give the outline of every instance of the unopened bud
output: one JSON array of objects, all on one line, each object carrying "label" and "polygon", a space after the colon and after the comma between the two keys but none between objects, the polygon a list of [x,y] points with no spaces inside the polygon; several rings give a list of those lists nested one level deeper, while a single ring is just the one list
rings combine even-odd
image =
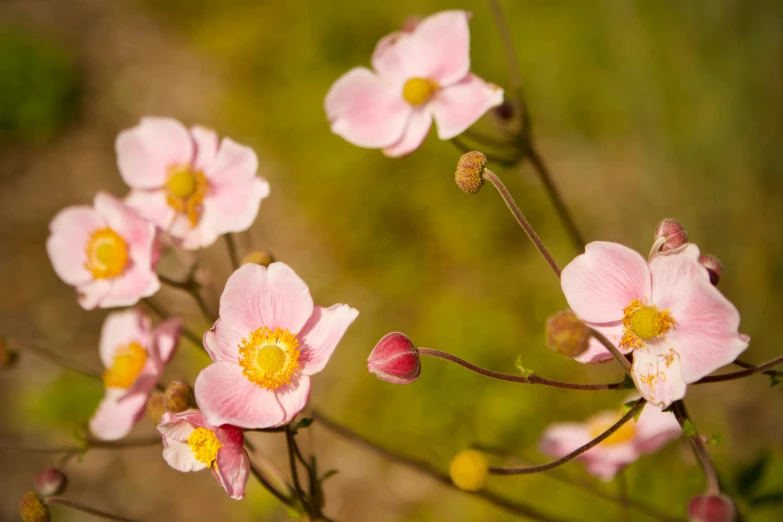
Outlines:
[{"label": "unopened bud", "polygon": [[164,404],[164,394],[158,390],[153,390],[151,393],[146,405],[146,414],[152,421],[156,425],[160,424],[162,416],[166,411]]},{"label": "unopened bud", "polygon": [[450,463],[449,472],[452,482],[458,487],[463,490],[473,492],[481,490],[486,484],[489,474],[489,466],[486,458],[481,452],[474,450],[464,450],[457,454]]},{"label": "unopened bud", "polygon": [[194,402],[192,389],[186,383],[174,380],[170,382],[166,387],[163,396],[163,408],[167,411],[173,413],[178,413],[184,411],[190,407]]},{"label": "unopened bud", "polygon": [[690,502],[688,508],[688,514],[690,522],[731,522],[737,520],[737,511],[733,502],[729,497],[719,494],[706,494],[694,497]]},{"label": "unopened bud", "polygon": [[570,310],[564,310],[552,316],[547,320],[546,327],[546,344],[549,349],[561,355],[568,357],[573,358],[581,354],[587,350],[591,334],[591,330]]},{"label": "unopened bud", "polygon": [[475,194],[480,190],[484,182],[484,171],[487,161],[487,157],[482,153],[477,151],[473,151],[463,154],[459,159],[456,171],[455,178],[457,184],[463,192],[470,195]]},{"label": "unopened bud", "polygon": [[19,512],[22,522],[49,522],[50,518],[47,506],[43,504],[37,494],[33,491],[29,491],[21,497],[19,504]]},{"label": "unopened bud", "polygon": [[36,474],[35,483],[36,490],[40,495],[45,496],[57,495],[63,491],[67,484],[67,477],[63,472],[55,468],[47,468]]},{"label": "unopened bud", "polygon": [[368,358],[367,370],[374,374],[381,380],[396,384],[408,384],[416,380],[420,374],[421,366],[418,350],[407,336],[401,333],[396,332],[387,334],[378,342]]},{"label": "unopened bud", "polygon": [[0,337],[0,370],[4,370],[12,368],[16,364],[18,360],[18,353],[12,350],[8,347],[8,343],[5,337]]},{"label": "unopened bud", "polygon": [[677,220],[666,218],[659,223],[655,228],[654,237],[656,244],[661,243],[660,250],[664,252],[676,249],[684,245],[688,242],[688,237],[685,229]]},{"label": "unopened bud", "polygon": [[699,257],[699,263],[706,268],[709,274],[710,280],[713,285],[717,286],[722,274],[723,267],[721,262],[717,257],[707,254],[701,254]]},{"label": "unopened bud", "polygon": [[272,254],[266,251],[252,251],[244,257],[241,263],[242,265],[250,263],[259,265],[267,267],[276,260],[274,259]]}]

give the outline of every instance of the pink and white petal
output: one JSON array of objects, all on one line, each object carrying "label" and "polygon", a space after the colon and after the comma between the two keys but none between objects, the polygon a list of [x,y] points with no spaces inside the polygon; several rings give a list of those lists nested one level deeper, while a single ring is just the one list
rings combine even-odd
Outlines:
[{"label": "pink and white petal", "polygon": [[203,337],[203,345],[213,362],[221,362],[226,361],[236,363],[239,358],[238,350],[244,336],[237,333],[224,324],[222,320],[218,319],[210,330],[206,331]]},{"label": "pink and white petal", "polygon": [[581,423],[568,422],[566,423],[556,423],[551,425],[544,431],[538,444],[539,451],[544,454],[554,457],[560,457],[565,455],[589,442],[592,438],[588,429],[585,424]]},{"label": "pink and white petal", "polygon": [[209,180],[211,185],[225,184],[254,178],[258,169],[258,158],[254,150],[248,146],[242,145],[229,138],[223,138],[216,155],[204,168],[204,173]]},{"label": "pink and white petal", "polygon": [[315,305],[311,316],[300,332],[299,338],[302,343],[300,359],[301,368],[305,375],[311,375],[322,371],[347,329],[359,314],[358,310],[344,304],[338,304],[325,308]]},{"label": "pink and white petal", "polygon": [[172,440],[168,440],[164,439],[164,448],[162,454],[164,460],[174,469],[181,472],[193,472],[202,470],[206,468],[206,464],[196,459],[188,444]]},{"label": "pink and white petal", "polygon": [[268,196],[270,191],[269,183],[259,176],[227,183],[214,185],[209,196],[204,200],[204,213],[202,218],[214,234],[219,235],[231,232],[241,232],[250,228],[257,216],[262,200]]},{"label": "pink and white petal", "polygon": [[598,459],[591,459],[586,462],[586,470],[591,474],[600,480],[607,482],[611,481],[629,462],[620,462]]},{"label": "pink and white petal", "polygon": [[682,430],[673,413],[663,411],[659,408],[651,404],[647,404],[642,412],[635,426],[636,432],[634,443],[639,451],[643,453],[651,453],[656,451],[668,442],[681,436]]},{"label": "pink and white petal", "polygon": [[216,479],[230,497],[235,500],[240,500],[244,498],[245,488],[249,475],[249,460],[246,452],[242,449],[223,448],[218,451],[217,456],[216,464],[212,471]]},{"label": "pink and white petal", "polygon": [[400,42],[410,38],[410,34],[405,32],[399,31],[390,34],[382,38],[376,45],[371,60],[372,67],[378,74],[382,78],[401,92],[405,82],[410,78],[406,72],[405,65],[400,53]]},{"label": "pink and white petal", "polygon": [[228,424],[247,429],[257,429],[277,426],[284,418],[284,412],[273,392],[253,384],[242,374],[242,369],[238,364],[229,362],[218,362],[206,367],[197,377],[194,388],[196,400],[206,419],[213,426]]},{"label": "pink and white petal", "polygon": [[143,415],[146,403],[148,398],[146,394],[137,394],[123,398],[126,390],[114,388],[108,388],[94,415],[89,422],[90,431],[98,438],[104,440],[116,440],[122,438],[130,432],[133,427]]},{"label": "pink and white petal", "polygon": [[[158,428],[162,435],[172,438],[181,442],[185,442],[191,431],[181,432],[176,431],[176,427],[183,423],[188,423],[195,427],[203,427],[214,431],[214,427],[207,423],[202,412],[198,409],[193,408],[177,413],[165,412],[162,417],[160,422]],[[161,430],[162,426],[164,430],[171,428],[172,430],[165,433]]]},{"label": "pink and white petal", "polygon": [[414,110],[410,117],[408,124],[400,140],[389,146],[383,148],[383,154],[389,157],[400,157],[411,153],[417,149],[422,143],[429,132],[432,122],[432,116],[427,107]]},{"label": "pink and white petal", "polygon": [[249,333],[261,327],[288,329],[291,333],[299,333],[313,312],[313,302],[307,284],[287,265],[280,262],[270,264],[268,268],[254,264],[244,264],[229,277],[220,300],[220,317],[230,329],[240,333]]},{"label": "pink and white petal", "polygon": [[436,123],[438,136],[442,140],[448,140],[459,135],[481,118],[488,110],[499,105],[503,102],[504,89],[485,81],[470,73],[467,77],[455,84],[440,90],[431,101],[429,106]]},{"label": "pink and white petal", "polygon": [[78,295],[78,301],[81,307],[86,310],[91,310],[99,306],[111,290],[112,285],[109,279],[97,279],[77,287]]},{"label": "pink and white petal", "polygon": [[325,111],[332,131],[354,145],[369,148],[380,148],[387,147],[399,141],[402,136],[413,108],[403,100],[400,90],[387,83],[368,69],[361,67],[352,69],[342,76],[332,85],[325,98]]},{"label": "pink and white petal", "polygon": [[190,222],[188,218],[183,214],[177,214],[168,231],[179,247],[189,250],[194,250],[209,246],[217,240],[218,235],[213,231],[206,213],[202,213],[201,218],[195,227]]},{"label": "pink and white petal", "polygon": [[274,391],[275,396],[284,412],[284,418],[277,424],[282,425],[291,422],[306,405],[310,395],[311,389],[311,381],[309,376],[305,375],[300,375],[292,381],[290,385],[285,385],[278,388]]},{"label": "pink and white petal", "polygon": [[103,308],[117,307],[134,305],[142,298],[154,295],[160,288],[160,282],[156,273],[149,266],[145,267],[138,264],[134,264],[121,275],[115,278],[110,279],[110,285],[109,290],[105,296],[100,300],[99,306]]},{"label": "pink and white petal", "polygon": [[163,230],[168,230],[171,226],[176,214],[175,210],[167,203],[166,193],[162,190],[132,190],[125,198],[126,205],[143,218],[149,221],[158,227]]},{"label": "pink and white petal", "polygon": [[217,154],[219,141],[218,135],[213,129],[197,125],[190,128],[190,133],[194,143],[194,152],[193,169],[197,171],[204,171],[207,165],[212,162]]},{"label": "pink and white petal", "polygon": [[138,309],[130,309],[109,314],[104,321],[101,330],[99,345],[99,353],[102,364],[107,368],[113,366],[114,356],[117,349],[135,342],[146,348],[151,345],[151,324],[149,318]]},{"label": "pink and white petal", "polygon": [[[587,350],[573,359],[576,361],[587,364],[606,362],[614,358],[602,343],[593,337],[589,340]],[[623,334],[623,326],[622,321],[605,325],[592,324],[588,324],[589,327],[601,333],[623,353],[628,353],[632,348],[621,348],[619,344]]]},{"label": "pink and white petal", "polygon": [[635,350],[631,373],[637,388],[641,394],[648,402],[661,408],[666,408],[673,402],[684,397],[687,386],[681,375],[681,355],[672,348],[665,340],[654,342],[648,342],[647,347]]},{"label": "pink and white petal", "polygon": [[67,284],[75,286],[85,284],[92,280],[92,274],[85,268],[85,248],[88,241],[93,232],[105,226],[103,221],[93,208],[85,206],[72,206],[62,210],[54,217],[49,226],[51,234],[47,240],[46,249],[56,274]]},{"label": "pink and white petal", "polygon": [[646,262],[640,254],[620,244],[608,242],[591,242],[586,247],[586,252],[578,256],[563,269],[561,276],[561,286],[570,307],[580,319],[593,323],[607,323],[619,321],[623,316],[623,310],[633,300],[651,296],[651,276]]},{"label": "pink and white petal", "polygon": [[151,262],[151,250],[155,235],[155,230],[154,226],[117,198],[105,192],[99,192],[95,198],[94,205],[97,212],[110,228],[119,234],[127,242],[130,258],[138,261]]},{"label": "pink and white petal", "polygon": [[164,365],[169,362],[175,351],[178,345],[183,321],[181,317],[172,317],[156,325],[153,331],[153,348],[156,353],[157,359]]},{"label": "pink and white petal", "polygon": [[449,86],[461,80],[470,72],[470,34],[468,24],[470,13],[460,10],[449,10],[437,13],[426,18],[417,25],[406,42],[401,42],[403,60],[408,73],[412,76],[433,79],[443,86]]},{"label": "pink and white petal", "polygon": [[[160,422],[156,428],[163,438],[164,444],[172,442],[186,443],[188,438],[193,432],[199,426],[182,418],[172,419],[170,412],[165,412]],[[190,412],[198,410],[186,410]]]},{"label": "pink and white petal", "polygon": [[119,170],[123,179],[130,187],[140,189],[150,189],[162,186],[167,179],[167,167],[175,165],[190,164],[193,158],[194,144],[188,129],[178,121],[168,118],[147,117],[142,119],[138,126],[123,131],[118,135],[115,145]]}]

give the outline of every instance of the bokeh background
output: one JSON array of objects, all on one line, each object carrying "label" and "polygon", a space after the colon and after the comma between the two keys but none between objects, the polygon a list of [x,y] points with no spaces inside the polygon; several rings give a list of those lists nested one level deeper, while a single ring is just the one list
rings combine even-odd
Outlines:
[{"label": "bokeh background", "polygon": [[[324,373],[315,378],[311,404],[382,445],[446,468],[451,457],[465,447],[481,444],[538,463],[535,442],[548,423],[581,419],[624,402],[626,392],[582,393],[489,381],[437,360],[425,360],[421,378],[411,386],[392,386],[365,372],[365,357],[384,333],[404,330],[420,345],[442,349],[494,370],[513,372],[517,354],[541,376],[581,382],[602,382],[622,376],[613,364],[585,367],[548,351],[543,343],[545,318],[566,306],[557,282],[491,189],[469,198],[452,181],[459,150],[432,135],[416,153],[402,160],[354,147],[329,132],[321,104],[330,84],[350,67],[367,64],[376,41],[411,17],[455,7],[471,10],[473,71],[500,85],[508,84],[502,48],[486,2],[475,0],[325,1],[191,0],[3,0],[0,9],[0,326],[12,339],[38,341],[84,365],[98,369],[97,338],[106,311],[81,311],[72,290],[55,277],[44,250],[48,222],[62,206],[89,203],[98,189],[121,196],[127,191],[117,172],[113,144],[116,134],[150,113],[206,124],[256,149],[273,190],[251,231],[238,237],[241,249],[264,248],[291,265],[309,283],[317,304],[346,302],[362,311]],[[783,5],[778,1],[707,0],[673,3],[613,0],[551,2],[522,0],[503,3],[515,40],[538,144],[586,238],[619,241],[646,253],[658,220],[677,217],[704,251],[720,257],[726,267],[720,287],[742,312],[742,330],[754,338],[743,359],[759,363],[780,353],[783,269]],[[96,452],[68,465],[70,497],[105,510],[148,521],[285,520],[285,512],[251,480],[245,501],[230,501],[208,473],[181,474],[168,467],[156,447]],[[711,451],[728,491],[738,498],[747,521],[781,521],[780,491],[783,480],[783,387],[770,389],[767,377],[690,388],[687,402],[699,431],[724,437]],[[480,500],[447,488],[336,437],[316,424],[300,437],[306,450],[317,453],[321,468],[341,471],[326,482],[327,513],[340,521],[504,521],[516,518]],[[4,444],[67,445],[92,412],[103,391],[98,384],[24,352],[17,368],[0,374],[0,439]],[[678,441],[627,469],[630,495],[683,517],[688,498],[702,490],[703,478],[684,441]],[[568,520],[621,520],[617,507],[545,475],[490,479],[489,488]],[[561,265],[576,255],[532,169],[495,167]],[[0,450],[0,520],[15,520],[17,500],[53,455]],[[219,289],[230,271],[223,242],[195,255]],[[200,333],[207,327],[188,298],[166,288],[157,297]],[[191,380],[207,360],[185,342],[167,376]],[[270,459],[283,465],[281,436],[257,434],[251,438]],[[559,470],[574,479],[588,479],[577,462]],[[87,520],[83,515],[56,509],[56,521]],[[181,258],[166,258],[163,269],[176,276]],[[152,423],[143,420],[133,433],[154,434]],[[616,493],[617,483],[597,484],[603,490]]]}]

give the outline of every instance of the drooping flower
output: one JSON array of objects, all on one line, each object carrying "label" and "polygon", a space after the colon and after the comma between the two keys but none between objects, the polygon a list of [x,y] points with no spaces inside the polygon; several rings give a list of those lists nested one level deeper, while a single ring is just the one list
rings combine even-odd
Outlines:
[{"label": "drooping flower", "polygon": [[46,247],[55,272],[64,282],[75,287],[79,295],[79,303],[85,309],[116,307],[133,305],[141,298],[153,295],[161,286],[154,269],[159,257],[154,226],[136,214],[119,200],[106,193],[97,193],[93,206],[71,206],[60,211],[50,223],[50,233]]},{"label": "drooping flower", "polygon": [[[669,412],[665,412],[653,405],[647,404],[636,422],[631,419],[601,443],[576,458],[585,462],[587,471],[602,480],[609,481],[622,469],[636,460],[642,455],[654,452],[671,440],[677,438],[682,431],[673,414]],[[558,458],[570,453],[600,435],[618,421],[623,416],[619,411],[605,411],[592,416],[583,423],[572,422],[551,424],[545,431],[539,443],[539,449],[542,453]]]},{"label": "drooping flower", "polygon": [[164,446],[163,457],[172,468],[182,472],[190,472],[210,468],[214,477],[232,499],[239,500],[244,497],[244,490],[249,476],[249,459],[244,447],[244,436],[241,429],[231,425],[216,426],[208,423],[201,411],[193,409],[177,413],[166,412],[157,428],[161,434]]},{"label": "drooping flower", "polygon": [[314,305],[307,285],[285,263],[275,262],[266,267],[254,264],[243,265],[229,277],[220,300],[220,318],[204,336],[204,346],[214,362],[200,373],[195,382],[196,402],[212,425],[230,424],[247,429],[264,428],[288,423],[304,408],[310,393],[310,376],[322,370],[347,329],[359,312],[343,303],[326,308]]},{"label": "drooping flower", "polygon": [[411,30],[393,33],[379,40],[372,57],[372,71],[364,67],[356,67],[347,72],[332,85],[325,99],[325,110],[333,132],[355,145],[368,148],[381,148],[386,155],[394,157],[406,155],[418,148],[428,133],[434,118],[440,140],[448,140],[462,133],[490,109],[502,103],[504,90],[470,73],[470,37],[468,23],[470,14],[460,10],[438,12],[424,19]]},{"label": "drooping flower", "polygon": [[89,424],[91,432],[100,439],[113,440],[124,437],[144,414],[147,401],[165,366],[172,356],[177,346],[181,327],[181,318],[175,317],[164,321],[152,328],[150,319],[139,310],[132,309],[110,314],[104,322],[100,339],[100,357],[106,369],[103,376],[106,392]]},{"label": "drooping flower", "polygon": [[184,248],[195,249],[211,245],[221,234],[244,231],[249,228],[255,219],[261,202],[269,193],[269,183],[257,175],[258,159],[254,151],[227,138],[220,140],[214,131],[198,126],[188,128],[172,118],[144,117],[137,126],[119,133],[115,145],[121,177],[132,189],[126,201],[141,215],[179,240]]},{"label": "drooping flower", "polygon": [[[683,397],[687,386],[732,361],[747,347],[749,338],[738,332],[740,316],[736,308],[711,284],[709,273],[699,262],[699,248],[692,243],[679,249],[655,255],[648,264],[637,252],[616,243],[594,242],[587,245],[585,253],[579,256],[563,269],[561,279],[562,289],[571,308],[588,326],[603,333],[623,353],[633,352],[632,375],[638,389],[649,402],[664,407]],[[608,351],[593,339],[587,351],[576,358],[582,362],[595,362],[610,358]]]}]

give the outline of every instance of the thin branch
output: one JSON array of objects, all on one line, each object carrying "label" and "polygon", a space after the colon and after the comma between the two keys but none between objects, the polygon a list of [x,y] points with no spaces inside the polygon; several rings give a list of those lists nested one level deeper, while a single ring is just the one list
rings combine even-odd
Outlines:
[{"label": "thin branch", "polygon": [[76,502],[72,500],[60,497],[49,497],[44,500],[51,505],[60,505],[76,511],[79,511],[100,519],[109,520],[120,522],[139,522],[138,520],[125,517],[119,516],[104,512],[86,505]]},{"label": "thin branch", "polygon": [[695,383],[696,384],[725,381],[743,378],[759,373],[764,373],[773,376],[778,376],[783,375],[781,372],[772,372],[764,371],[783,364],[783,356],[780,356],[772,360],[757,366],[753,366],[736,360],[734,364],[744,367],[749,369],[720,375],[704,377]]},{"label": "thin branch", "polygon": [[240,265],[240,261],[236,245],[230,232],[223,235],[224,236],[232,266],[233,270],[237,270]]},{"label": "thin branch", "polygon": [[290,499],[284,496],[281,492],[277,490],[252,461],[249,461],[250,467],[250,472],[261,485],[276,498],[282,503],[287,506],[292,507],[293,503]]},{"label": "thin branch", "polygon": [[84,452],[90,449],[103,449],[107,450],[137,447],[142,447],[161,444],[161,440],[160,436],[152,436],[154,437],[130,439],[114,441],[108,441],[96,439],[87,439],[83,446],[40,447],[32,446],[19,446],[11,444],[0,443],[0,450],[23,451],[37,453],[69,453],[73,452],[80,453]]},{"label": "thin branch", "polygon": [[[148,297],[141,300],[152,312],[162,319],[165,319],[173,316],[159,305],[153,302]],[[194,332],[188,328],[183,323],[180,329],[182,335],[197,347],[203,349],[203,339]]]},{"label": "thin branch", "polygon": [[507,64],[507,68],[509,76],[509,86],[518,105],[521,112],[521,122],[524,135],[528,133],[530,126],[529,115],[524,97],[522,75],[519,65],[519,61],[514,47],[512,35],[502,9],[498,0],[489,0],[489,6],[496,26],[501,39],[503,49]]},{"label": "thin branch", "polygon": [[615,347],[613,343],[606,338],[602,333],[594,329],[591,329],[591,335],[602,344],[621,365],[628,376],[632,376],[631,371],[632,365],[625,356]]},{"label": "thin branch", "polygon": [[690,426],[694,429],[694,433],[688,437],[693,451],[700,463],[706,477],[708,494],[718,494],[720,490],[717,473],[704,445],[704,441],[698,433],[689,418],[683,401],[680,400],[673,403],[672,410],[676,418],[685,433],[686,429],[686,423],[690,423]]},{"label": "thin branch", "polygon": [[90,378],[102,381],[102,374],[94,370],[69,361],[64,357],[51,351],[36,343],[30,342],[23,342],[15,340],[13,342],[16,348],[30,352],[35,354],[41,358],[61,367],[75,372]]},{"label": "thin branch", "polygon": [[192,279],[192,276],[189,280],[182,282],[173,280],[159,275],[160,281],[171,287],[188,293],[194,300],[205,317],[211,321],[214,322],[217,318],[211,311],[201,295],[199,284]]},{"label": "thin branch", "polygon": [[304,509],[310,514],[310,508],[305,496],[304,491],[299,480],[298,471],[295,454],[295,444],[294,437],[289,425],[285,425],[285,430],[289,464],[295,491]]}]

